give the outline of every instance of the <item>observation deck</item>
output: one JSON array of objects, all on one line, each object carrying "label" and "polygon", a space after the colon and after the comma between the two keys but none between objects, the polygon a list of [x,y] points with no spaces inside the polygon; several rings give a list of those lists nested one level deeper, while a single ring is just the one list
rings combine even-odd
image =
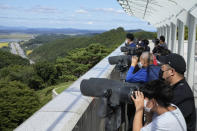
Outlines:
[{"label": "observation deck", "polygon": [[[168,47],[172,52],[177,53],[181,55],[185,58],[187,65],[187,71],[185,75],[190,86],[194,93],[196,106],[197,104],[197,63],[196,65],[197,58],[195,53],[197,53],[196,44],[196,36],[197,14],[197,0],[130,0],[117,0],[120,4],[125,12],[129,15],[137,17],[146,21],[157,28],[157,36],[164,35],[167,41]],[[108,57],[112,56],[123,55],[120,51],[120,46],[118,48],[92,68],[76,81],[67,89],[57,96],[28,119],[18,127],[14,131],[104,131],[105,129],[104,124],[106,120],[98,118],[97,114],[98,108],[98,100],[90,97],[86,97],[81,94],[80,89],[80,83],[83,79],[87,79],[93,77],[100,78],[119,79],[119,73],[114,70],[114,66],[108,63]],[[184,31],[186,25],[188,28],[188,41],[184,41]]]}]

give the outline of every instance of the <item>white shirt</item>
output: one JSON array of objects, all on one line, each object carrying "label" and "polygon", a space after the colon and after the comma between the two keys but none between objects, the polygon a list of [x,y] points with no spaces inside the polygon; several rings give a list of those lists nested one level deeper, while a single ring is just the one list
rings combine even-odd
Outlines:
[{"label": "white shirt", "polygon": [[160,115],[155,117],[152,122],[142,128],[141,131],[187,131],[186,123],[184,118],[181,112],[177,106],[173,105],[171,105],[177,108],[175,110],[166,112]]}]

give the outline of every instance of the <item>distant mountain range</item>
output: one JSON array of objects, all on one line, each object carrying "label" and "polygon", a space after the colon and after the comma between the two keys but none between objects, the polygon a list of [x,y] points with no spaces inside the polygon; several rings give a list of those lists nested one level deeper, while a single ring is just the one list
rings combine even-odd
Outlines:
[{"label": "distant mountain range", "polygon": [[10,33],[20,33],[35,34],[59,34],[57,33],[62,34],[87,34],[98,33],[102,33],[106,31],[107,30],[88,30],[82,29],[66,28],[59,29],[57,28],[35,28],[19,27],[12,27],[0,26],[0,34],[3,33],[1,34]]},{"label": "distant mountain range", "polygon": [[[20,27],[14,27],[0,26],[0,34],[18,33],[35,34],[76,34],[74,35],[83,34],[96,34],[105,32],[107,30],[90,30],[82,29],[66,28],[59,29],[57,28],[36,28]],[[134,30],[127,30],[127,32],[137,32],[144,31],[140,29],[136,29]]]},{"label": "distant mountain range", "polygon": [[139,32],[143,32],[145,30],[139,29],[135,29],[131,30],[125,30],[128,32],[132,33]]}]

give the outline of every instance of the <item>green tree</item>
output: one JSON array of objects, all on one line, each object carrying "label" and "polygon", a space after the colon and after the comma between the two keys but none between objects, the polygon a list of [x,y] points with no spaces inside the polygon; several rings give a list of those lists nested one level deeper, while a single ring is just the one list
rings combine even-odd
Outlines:
[{"label": "green tree", "polygon": [[140,31],[142,32],[137,32],[133,33],[134,35],[137,39],[142,39],[140,40],[145,39],[153,39],[157,37],[157,36],[156,32],[152,32]]},{"label": "green tree", "polygon": [[28,85],[30,88],[34,89],[38,90],[36,89],[41,89],[45,87],[44,82],[41,78],[37,75],[32,66],[27,66],[16,65],[12,66],[9,66],[4,68],[0,70],[0,77],[1,79],[5,79],[9,81],[19,81],[23,83]]},{"label": "green tree", "polygon": [[[185,26],[184,39],[184,40],[188,40],[188,35],[189,31],[188,33],[188,28],[189,27]],[[196,29],[196,41],[197,39],[197,27]]]},{"label": "green tree", "polygon": [[36,73],[44,82],[45,83],[49,84],[47,85],[52,85],[56,83],[56,79],[58,78],[57,73],[57,71],[54,65],[54,64],[46,62],[39,62],[34,65],[34,69]]},{"label": "green tree", "polygon": [[56,62],[56,66],[58,70],[61,80],[62,78],[65,82],[66,81],[74,80],[79,77],[86,72],[111,52],[111,49],[109,49],[102,45],[97,43],[98,44],[92,44],[85,48],[73,49],[75,50],[70,51],[66,57],[62,58],[58,58]]},{"label": "green tree", "polygon": [[0,69],[4,67],[6,67],[10,65],[29,65],[29,61],[28,60],[16,55],[14,55],[9,52],[0,50]]},{"label": "green tree", "polygon": [[23,84],[20,82],[14,81],[10,82],[0,81],[0,119],[1,117],[0,124],[0,130],[4,131],[8,130],[12,130],[22,123],[24,121],[36,111],[39,107],[40,102],[34,91],[29,88],[24,84]]}]

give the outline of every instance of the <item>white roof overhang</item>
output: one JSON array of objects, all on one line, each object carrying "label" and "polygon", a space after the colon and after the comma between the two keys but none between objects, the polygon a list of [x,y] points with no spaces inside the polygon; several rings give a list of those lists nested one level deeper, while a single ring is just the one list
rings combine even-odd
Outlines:
[{"label": "white roof overhang", "polygon": [[189,13],[197,18],[197,0],[117,0],[122,7],[125,12],[129,15],[137,17],[144,20],[148,22],[152,25],[156,27],[167,25],[171,22],[175,23],[177,19],[179,19],[185,23],[187,21],[185,20],[189,11]]}]

